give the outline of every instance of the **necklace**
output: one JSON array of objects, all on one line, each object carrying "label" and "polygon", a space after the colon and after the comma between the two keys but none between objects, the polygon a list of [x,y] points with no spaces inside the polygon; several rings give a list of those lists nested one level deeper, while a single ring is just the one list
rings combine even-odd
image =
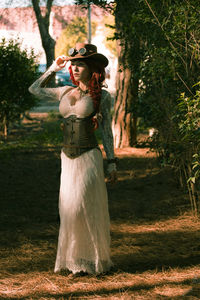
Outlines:
[{"label": "necklace", "polygon": [[80,98],[81,98],[87,94],[88,94],[89,90],[87,88],[84,92],[79,86],[78,89],[80,94]]}]

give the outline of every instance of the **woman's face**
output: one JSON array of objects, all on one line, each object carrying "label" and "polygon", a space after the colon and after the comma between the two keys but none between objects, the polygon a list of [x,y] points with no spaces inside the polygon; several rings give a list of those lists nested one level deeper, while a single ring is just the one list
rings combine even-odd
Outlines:
[{"label": "woman's face", "polygon": [[75,80],[79,82],[88,83],[91,77],[91,74],[89,68],[85,62],[80,60],[74,60],[76,61],[71,61],[71,65],[73,74]]}]

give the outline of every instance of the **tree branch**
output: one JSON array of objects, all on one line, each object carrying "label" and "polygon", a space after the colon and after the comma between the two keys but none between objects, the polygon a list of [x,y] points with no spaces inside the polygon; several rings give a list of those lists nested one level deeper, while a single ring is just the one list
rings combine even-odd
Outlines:
[{"label": "tree branch", "polygon": [[194,95],[194,94],[187,85],[186,83],[182,78],[178,72],[176,72],[177,75],[182,82],[188,90],[192,95],[193,97]]},{"label": "tree branch", "polygon": [[47,0],[46,12],[45,17],[45,18],[49,20],[50,15],[52,6],[52,4],[54,0]]},{"label": "tree branch", "polygon": [[174,46],[166,32],[164,30],[160,22],[152,8],[147,0],[144,0],[149,8],[149,9],[154,17],[159,26],[164,34],[169,43],[173,49],[182,61],[186,68],[187,68],[187,64],[183,57],[180,54],[177,50],[175,46]]},{"label": "tree branch", "polygon": [[39,22],[41,21],[43,17],[42,16],[41,11],[39,5],[39,1],[37,0],[32,0],[33,7],[35,12],[36,17]]}]

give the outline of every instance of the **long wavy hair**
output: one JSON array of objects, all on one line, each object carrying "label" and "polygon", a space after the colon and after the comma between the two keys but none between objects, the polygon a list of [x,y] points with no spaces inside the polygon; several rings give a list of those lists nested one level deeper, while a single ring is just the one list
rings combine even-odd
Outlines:
[{"label": "long wavy hair", "polygon": [[[95,112],[99,112],[101,98],[102,90],[103,83],[105,79],[105,68],[99,63],[94,59],[90,58],[87,58],[83,59],[78,59],[76,60],[81,60],[85,62],[87,65],[91,73],[91,78],[90,78],[88,87],[89,93],[93,101]],[[79,86],[79,82],[75,81],[73,74],[71,65],[70,64],[69,69],[70,77],[72,81],[73,84]]]}]

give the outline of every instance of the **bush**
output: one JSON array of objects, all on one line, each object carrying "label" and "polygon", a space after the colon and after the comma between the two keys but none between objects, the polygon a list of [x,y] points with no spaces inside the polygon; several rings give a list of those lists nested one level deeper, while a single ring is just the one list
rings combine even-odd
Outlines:
[{"label": "bush", "polygon": [[[196,91],[195,95],[192,97],[185,96],[185,93],[182,93],[176,105],[170,115],[171,125],[168,121],[168,126],[164,132],[160,126],[160,131],[152,138],[152,148],[156,149],[163,165],[168,165],[173,168],[178,176],[181,186],[187,187],[191,204],[191,207],[195,215],[199,214],[200,210],[199,195],[200,197],[199,190],[200,186],[199,182],[200,172],[200,157],[199,153],[200,149],[200,91]],[[166,132],[168,127],[168,133]]]},{"label": "bush", "polygon": [[7,130],[9,123],[14,121],[19,120],[21,114],[22,114],[37,104],[37,99],[28,92],[28,88],[31,84],[36,78],[36,65],[35,61],[36,57],[32,50],[29,54],[27,50],[21,50],[21,44],[18,38],[16,41],[11,39],[7,41],[4,38],[0,43],[0,83],[1,81],[0,90],[0,122],[4,130],[4,136],[7,137]]}]

